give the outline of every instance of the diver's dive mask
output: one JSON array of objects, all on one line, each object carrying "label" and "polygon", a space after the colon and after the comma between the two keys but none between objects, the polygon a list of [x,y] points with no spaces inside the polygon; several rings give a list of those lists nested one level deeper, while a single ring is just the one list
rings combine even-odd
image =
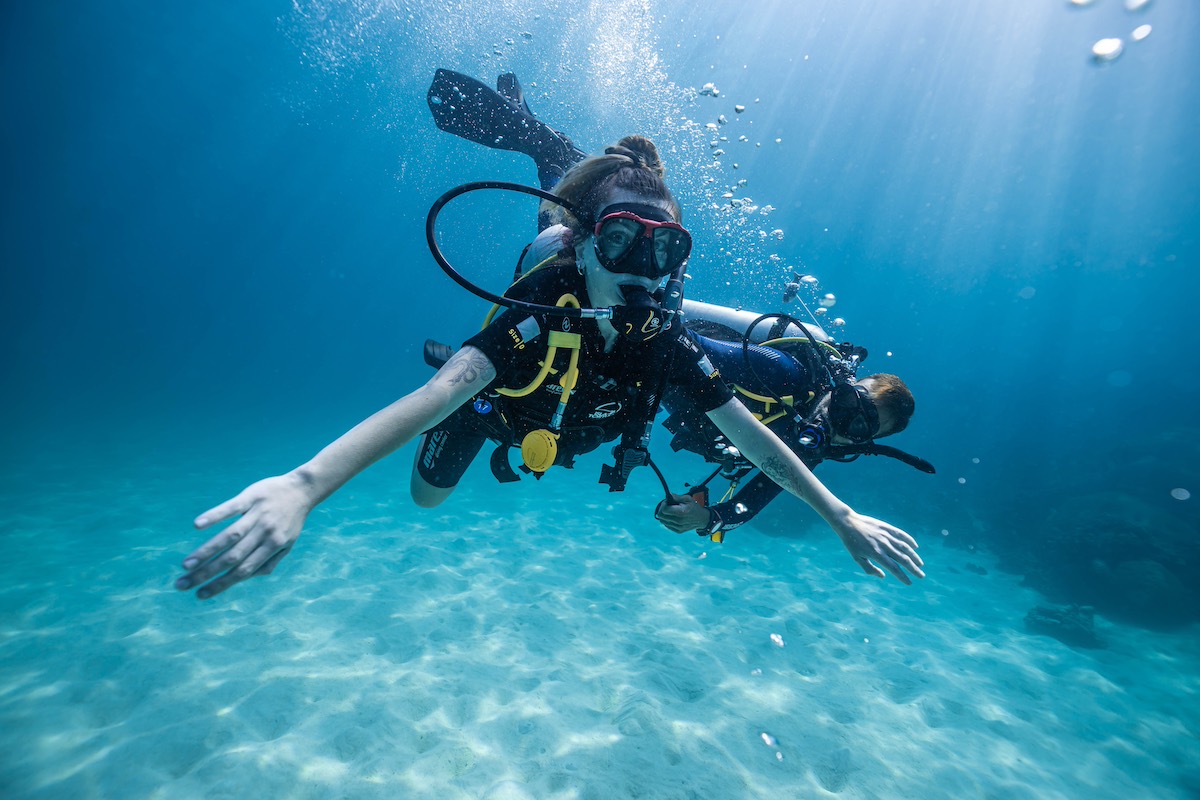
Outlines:
[{"label": "diver's dive mask", "polygon": [[856,384],[838,384],[831,392],[828,412],[832,432],[855,443],[863,443],[871,441],[879,432],[879,418],[878,411],[866,388]]},{"label": "diver's dive mask", "polygon": [[661,279],[678,269],[689,256],[692,245],[691,236],[683,226],[673,221],[666,212],[653,206],[636,203],[620,203],[609,206],[602,211],[595,226],[593,242],[597,259],[606,270],[620,274],[630,274],[653,279]]}]

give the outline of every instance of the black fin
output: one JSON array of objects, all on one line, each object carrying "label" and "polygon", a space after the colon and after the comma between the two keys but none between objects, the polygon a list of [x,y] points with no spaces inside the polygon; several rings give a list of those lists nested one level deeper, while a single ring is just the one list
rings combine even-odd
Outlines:
[{"label": "black fin", "polygon": [[516,76],[511,73],[501,75],[497,82],[499,92],[469,76],[446,69],[437,69],[426,99],[436,124],[442,130],[491,148],[523,153],[531,157],[537,165],[539,180],[543,188],[553,187],[571,165],[587,157],[568,138],[536,118],[529,109]]},{"label": "black fin", "polygon": [[454,350],[447,345],[443,344],[431,339],[425,341],[423,354],[426,364],[432,367],[440,369],[450,358],[454,354]]},{"label": "black fin", "polygon": [[498,76],[496,89],[498,93],[514,104],[527,115],[534,116],[529,108],[524,96],[523,89],[515,73],[505,73]]}]

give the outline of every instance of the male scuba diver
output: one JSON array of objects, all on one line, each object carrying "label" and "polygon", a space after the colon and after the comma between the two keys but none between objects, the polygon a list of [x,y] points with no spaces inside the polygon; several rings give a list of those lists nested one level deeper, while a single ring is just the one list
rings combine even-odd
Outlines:
[{"label": "male scuba diver", "polygon": [[[773,333],[795,333],[795,321],[776,328],[764,345],[749,343],[726,323],[753,314],[693,302],[687,327],[742,402],[812,469],[825,460],[852,461],[863,455],[882,455],[897,459],[927,473],[934,473],[933,465],[917,457],[873,440],[905,430],[916,406],[912,393],[898,376],[882,372],[856,380],[854,372],[867,355],[865,348],[833,343],[812,325],[805,336],[777,336]],[[681,393],[668,389],[662,403],[670,413],[663,425],[673,434],[672,449],[692,451],[718,467],[690,490],[658,505],[655,514],[663,525],[677,533],[691,530],[722,543],[727,532],[747,523],[780,493],[778,485],[762,474],[704,418]],[[709,503],[709,483],[719,476],[730,483],[718,503]]]},{"label": "male scuba diver", "polygon": [[[867,350],[848,344],[835,345],[819,327],[790,320],[775,324],[768,345],[745,329],[753,314],[684,299],[685,325],[723,379],[735,388],[738,398],[792,449],[810,469],[825,460],[850,461],[862,455],[886,455],[932,474],[932,464],[894,448],[876,444],[873,440],[904,430],[916,405],[907,385],[894,374],[876,374],[857,381],[855,373]],[[727,441],[685,392],[669,388],[661,400],[670,414],[664,424],[673,435],[672,448],[696,453],[718,467],[687,493],[660,502],[654,516],[676,533],[691,529],[720,543],[727,532],[748,522],[783,490],[760,472]],[[571,165],[585,157],[569,138],[537,118],[530,109],[515,73],[499,75],[495,91],[470,76],[439,68],[428,93],[429,107],[439,128],[485,146],[524,153],[534,160],[542,188],[549,191]],[[538,239],[530,245],[516,271],[571,250],[570,233],[541,214]],[[500,481],[516,480],[500,447],[492,459],[493,472]],[[718,504],[708,504],[709,483],[720,474],[730,485]],[[437,367],[451,354],[448,348],[427,341],[426,361]],[[493,430],[484,435],[504,445],[503,431]]]}]

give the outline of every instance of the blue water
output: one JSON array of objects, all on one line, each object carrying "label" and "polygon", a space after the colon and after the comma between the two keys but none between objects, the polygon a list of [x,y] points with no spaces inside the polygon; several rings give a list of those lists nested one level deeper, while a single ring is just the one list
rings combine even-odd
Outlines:
[{"label": "blue water", "polygon": [[[487,150],[436,130],[424,94],[437,66],[481,77],[516,71],[536,112],[591,151],[635,131],[657,141],[696,242],[690,297],[774,311],[792,269],[818,276],[848,339],[870,347],[869,369],[900,373],[918,396],[913,425],[893,442],[934,462],[934,478],[886,461],[822,467],[819,474],[848,503],[912,531],[928,551],[929,577],[917,590],[872,589],[804,506],[782,499],[744,533],[727,569],[696,585],[713,620],[746,614],[745,594],[804,617],[813,590],[934,627],[978,621],[960,641],[941,628],[929,645],[974,659],[981,639],[999,656],[971,667],[1018,719],[985,714],[987,734],[1025,744],[970,749],[976,778],[922,789],[932,797],[1130,797],[1115,775],[1153,774],[1155,797],[1198,796],[1196,718],[1200,468],[1195,300],[1200,295],[1199,10],[1190,0],[1156,0],[1136,14],[1114,0],[1078,8],[1065,1],[781,0],[698,9],[684,2],[223,2],[179,5],[122,0],[102,4],[6,4],[0,13],[4,122],[0,361],[4,373],[0,526],[10,556],[0,570],[1,794],[18,797],[231,796],[276,765],[339,757],[352,775],[273,774],[267,796],[518,797],[494,752],[420,782],[404,771],[429,750],[374,716],[360,726],[401,784],[361,767],[359,746],[335,748],[294,709],[282,723],[223,729],[219,712],[237,702],[195,696],[209,678],[188,659],[235,624],[262,631],[221,651],[222,668],[261,672],[290,657],[296,626],[345,625],[338,665],[354,662],[363,633],[338,612],[373,614],[400,595],[412,606],[440,590],[446,560],[472,580],[451,589],[459,604],[502,626],[504,592],[484,576],[529,568],[577,529],[537,530],[535,519],[580,516],[591,543],[562,551],[580,564],[627,553],[633,571],[600,579],[663,596],[635,574],[696,553],[650,520],[651,476],[616,499],[592,484],[600,457],[534,487],[498,488],[480,464],[445,511],[419,514],[407,499],[407,450],[349,486],[310,520],[310,536],[275,574],[208,606],[169,590],[180,559],[198,540],[191,517],[257,478],[285,470],[424,379],[422,340],[462,341],[487,311],[436,269],[423,242],[424,213],[441,192],[471,179],[536,180],[524,156]],[[629,724],[629,698],[613,702],[615,739],[640,735],[643,772],[678,769],[682,785],[652,785],[647,796],[913,796],[914,786],[842,754],[856,714],[821,716],[802,729],[830,745],[806,762],[794,746],[784,761],[713,767],[675,741],[686,725]],[[468,203],[447,218],[449,247],[483,284],[501,289],[520,244],[535,233],[531,206],[497,197]],[[636,797],[629,782],[604,783],[598,752],[549,766],[574,721],[564,714],[540,754],[525,752],[520,784],[535,797]],[[1023,628],[1029,607],[1092,605],[1106,649],[1084,652]],[[1005,653],[1050,649],[1096,681],[1031,689],[1004,671]],[[1018,767],[1059,743],[1068,761],[1079,741],[1136,743],[1067,780]],[[696,730],[720,728],[736,710],[669,680],[638,689],[663,716],[684,696]],[[1071,692],[1122,699],[1091,718],[1021,716],[1027,700]],[[183,701],[206,735],[141,750],[161,712]],[[390,589],[308,620],[276,614],[387,576]],[[873,748],[913,760],[901,749],[958,712],[926,708]],[[697,625],[685,661],[732,648],[733,627]],[[427,715],[481,693],[470,681],[420,690]],[[408,702],[418,689],[388,682],[362,701],[373,708]],[[1111,65],[1092,62],[1091,44],[1109,35],[1125,38],[1125,53]],[[899,708],[957,676],[928,669],[924,689],[889,694]],[[312,702],[315,720],[331,710],[288,683],[269,708]],[[538,546],[496,547],[516,513]],[[550,565],[567,605],[596,599]],[[929,667],[916,631],[894,663]],[[674,482],[700,477],[698,463],[662,457]],[[851,682],[834,698],[841,709],[869,702]],[[252,751],[286,731],[293,750]],[[1123,725],[1141,712],[1153,719],[1132,735]],[[779,690],[804,694],[802,669]],[[449,729],[478,717],[455,706]],[[1044,665],[1069,684],[1081,673]],[[618,545],[594,534],[613,524]],[[605,636],[631,635],[617,619]]]}]

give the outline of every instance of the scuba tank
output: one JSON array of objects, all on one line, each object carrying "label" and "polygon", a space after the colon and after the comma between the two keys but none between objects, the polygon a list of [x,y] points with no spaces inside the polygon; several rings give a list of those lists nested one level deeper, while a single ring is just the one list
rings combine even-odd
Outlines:
[{"label": "scuba tank", "polygon": [[805,330],[801,330],[796,321],[787,321],[776,318],[762,319],[758,313],[687,299],[683,299],[682,308],[687,326],[696,333],[725,341],[739,341],[748,334],[749,343],[756,344],[783,337],[811,337],[820,342],[830,343],[834,340],[820,327],[811,323],[801,323]]}]

